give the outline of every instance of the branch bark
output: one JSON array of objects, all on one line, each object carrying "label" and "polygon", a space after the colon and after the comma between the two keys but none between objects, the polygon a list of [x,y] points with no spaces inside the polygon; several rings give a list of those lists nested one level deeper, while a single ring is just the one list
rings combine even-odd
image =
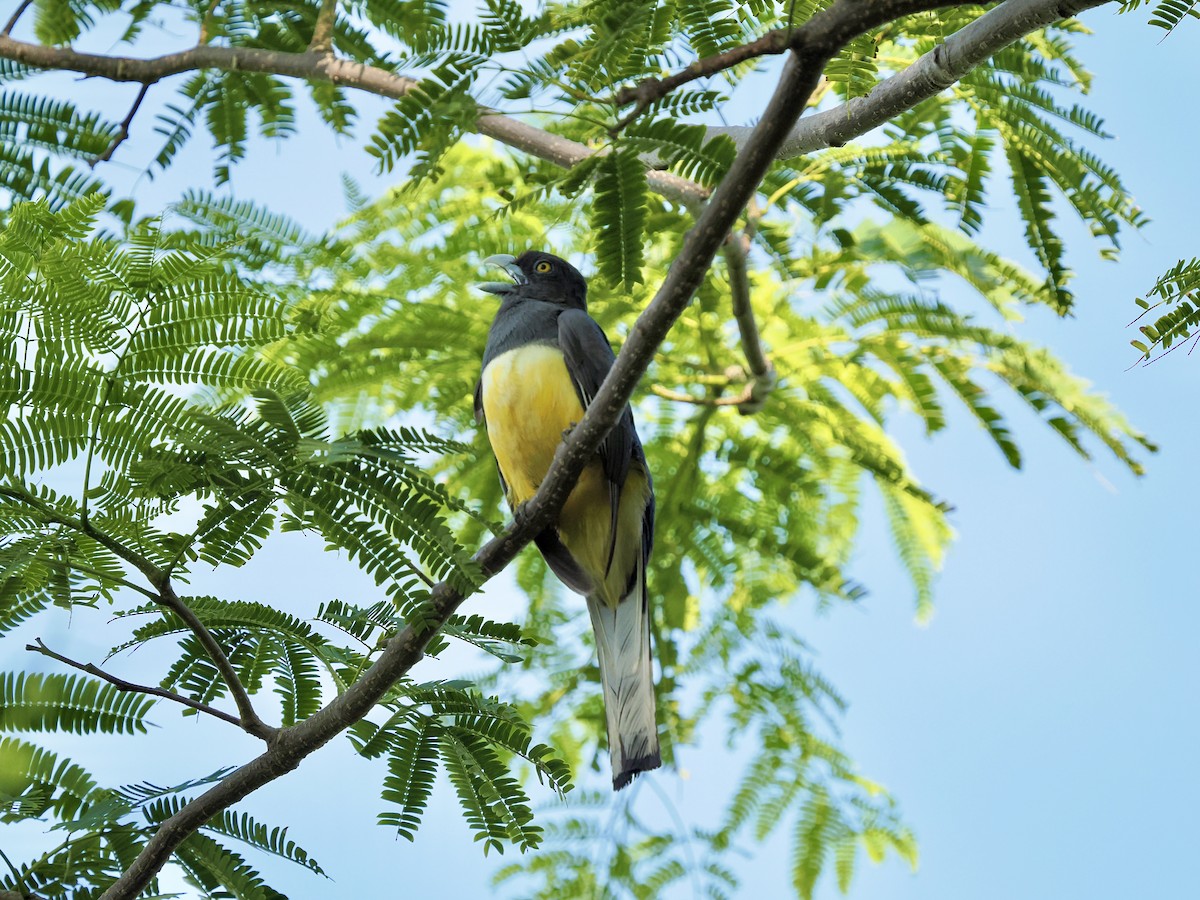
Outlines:
[{"label": "branch bark", "polygon": [[332,53],[332,42],[336,16],[337,0],[322,0],[315,25],[313,35],[308,46],[309,52],[314,53],[327,54]]},{"label": "branch bark", "polygon": [[[795,51],[789,57],[765,113],[689,233],[656,296],[636,322],[614,366],[578,426],[559,447],[552,465],[534,498],[520,508],[505,532],[485,545],[475,556],[486,580],[508,565],[531,539],[553,521],[586,463],[617,421],[666,334],[685,309],[729,231],[783,145],[832,54],[854,36],[901,15],[944,4],[917,0],[877,0],[871,3],[841,0],[796,29]],[[163,866],[179,843],[211,817],[294,768],[306,757],[367,713],[388,688],[422,658],[424,646],[466,598],[446,581],[433,587],[421,622],[406,627],[390,640],[377,662],[353,685],[306,721],[278,731],[262,754],[189,803],[161,826],[123,876],[102,896],[106,900],[135,897]],[[1025,18],[1029,31],[1096,4],[1093,0],[1020,0],[1024,6],[1038,6],[1038,14]]]},{"label": "branch bark", "polygon": [[175,593],[169,579],[163,578],[156,586],[158,593],[157,602],[169,609],[185,623],[203,647],[228,687],[239,712],[238,724],[247,732],[270,743],[278,733],[278,729],[268,725],[258,716],[244,686],[220,644],[191,608]]},{"label": "branch bark", "polygon": [[723,247],[723,254],[729,274],[733,314],[739,330],[740,342],[748,367],[746,390],[739,397],[724,405],[736,405],[741,414],[750,415],[761,409],[777,380],[775,369],[764,353],[751,301],[748,270],[749,235],[735,232],[729,235]]},{"label": "branch bark", "polygon": [[[869,132],[953,85],[973,69],[1010,44],[1034,31],[1092,8],[1104,5],[1111,0],[1067,0],[1058,4],[1041,0],[1008,0],[952,35],[900,72],[883,81],[864,97],[856,98],[841,106],[805,117],[798,122],[780,148],[780,158],[789,159],[826,148],[841,146]],[[739,146],[748,140],[753,131],[752,126],[715,126],[708,129],[709,135],[728,134]]]},{"label": "branch bark", "polygon": [[26,649],[56,660],[107,682],[121,691],[146,694],[170,700],[241,727],[241,723],[238,718],[227,713],[190,698],[157,687],[141,685],[121,679],[108,673],[91,663],[84,664],[59,654],[47,647],[41,639],[37,638],[33,644],[27,644]]},{"label": "branch bark", "polygon": [[22,1],[4,26],[0,34],[7,36],[17,24],[22,16],[32,4],[34,0],[22,0]]}]

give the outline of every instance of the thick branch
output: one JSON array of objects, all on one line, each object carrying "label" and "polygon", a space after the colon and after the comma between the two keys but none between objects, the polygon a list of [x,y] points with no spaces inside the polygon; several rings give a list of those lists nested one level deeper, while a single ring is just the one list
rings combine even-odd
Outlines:
[{"label": "thick branch", "polygon": [[[240,70],[269,73],[312,81],[326,81],[397,100],[419,84],[414,79],[375,67],[319,53],[292,53],[252,48],[233,48],[202,45],[187,50],[146,59],[83,53],[64,47],[51,47],[20,41],[0,33],[0,57],[43,69],[71,71],[115,81],[153,83],[185,72],[208,68],[230,71]],[[592,148],[481,107],[476,131],[504,144],[565,168],[571,168],[595,152]],[[707,189],[693,181],[665,172],[653,171],[647,174],[651,189],[678,202],[696,202],[708,196]]]},{"label": "thick branch", "polygon": [[[1092,8],[1103,5],[1110,0],[1065,0],[1061,4],[1042,0],[1007,0],[997,7],[952,35],[903,70],[880,83],[865,97],[854,99],[841,106],[808,116],[799,121],[781,147],[780,157],[785,159],[844,144],[872,130],[948,88],[1000,50],[1029,33]],[[710,135],[727,134],[740,146],[753,132],[752,126],[716,126],[708,129]]]},{"label": "thick branch", "polygon": [[157,687],[141,685],[121,679],[105,672],[91,663],[84,664],[61,655],[48,648],[38,637],[33,644],[27,644],[26,649],[54,659],[76,669],[108,682],[121,691],[146,694],[170,700],[238,726],[242,724],[237,717],[187,697]]},{"label": "thick branch", "polygon": [[269,742],[277,736],[279,730],[264,723],[255,711],[245,688],[220,644],[187,604],[178,597],[168,579],[164,578],[156,586],[159,592],[158,602],[169,609],[185,623],[199,641],[225,681],[239,711],[238,724],[247,732]]},{"label": "thick branch", "polygon": [[[877,87],[866,97],[801,120],[778,151],[782,159],[847,142],[943,90],[1004,46],[1035,30],[1111,0],[1007,0]],[[147,59],[80,53],[70,48],[48,47],[11,38],[7,33],[0,33],[0,56],[35,67],[72,71],[116,81],[154,82],[188,71],[205,68],[266,72],[313,81],[327,81],[387,97],[400,99],[417,85],[416,80],[372,66],[317,53],[288,53],[261,49],[198,46],[188,50]],[[477,122],[477,131],[506,145],[568,169],[596,151],[587,146],[483,108]],[[650,171],[648,177],[651,189],[677,202],[692,203],[706,199],[709,191],[694,181],[660,171]],[[712,127],[709,132],[730,134],[740,146],[749,140],[752,126]]]},{"label": "thick branch", "polygon": [[[512,525],[482,548],[475,558],[486,580],[503,569],[534,536],[553,522],[582,470],[621,415],[664,337],[689,303],[723,241],[754,192],[818,82],[825,64],[835,51],[859,33],[904,14],[937,5],[919,0],[876,0],[870,3],[841,0],[797,29],[797,51],[787,60],[779,83],[762,118],[687,236],[656,296],[636,322],[614,366],[584,416],[558,450],[555,459],[535,496],[519,509]],[[301,760],[368,713],[394,682],[421,659],[425,645],[465,599],[463,594],[444,581],[431,590],[421,622],[408,626],[391,639],[375,664],[354,684],[309,719],[278,732],[267,751],[189,803],[161,826],[123,876],[104,895],[104,900],[134,897],[145,887],[182,841],[215,814],[299,765]]]}]

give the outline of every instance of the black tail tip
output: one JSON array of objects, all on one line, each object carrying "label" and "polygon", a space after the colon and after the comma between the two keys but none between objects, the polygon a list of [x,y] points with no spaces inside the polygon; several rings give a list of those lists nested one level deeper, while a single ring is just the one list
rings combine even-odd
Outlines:
[{"label": "black tail tip", "polygon": [[661,764],[661,756],[657,749],[653,752],[642,756],[624,760],[621,771],[613,775],[613,791],[619,791],[629,785],[637,774],[659,768]]}]

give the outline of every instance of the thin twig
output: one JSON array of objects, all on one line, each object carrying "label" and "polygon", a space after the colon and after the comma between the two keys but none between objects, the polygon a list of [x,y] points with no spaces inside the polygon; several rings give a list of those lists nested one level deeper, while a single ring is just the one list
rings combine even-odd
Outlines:
[{"label": "thin twig", "polygon": [[157,587],[159,591],[158,602],[169,609],[184,622],[197,638],[222,676],[239,710],[239,725],[247,732],[266,741],[272,742],[279,730],[266,724],[256,713],[245,688],[220,644],[187,604],[178,597],[169,581],[165,578]]},{"label": "thin twig", "polygon": [[312,37],[308,47],[308,52],[315,54],[331,54],[337,7],[337,0],[322,0],[318,13]]},{"label": "thin twig", "polygon": [[80,563],[71,559],[66,559],[66,565],[78,571],[104,580],[111,581],[142,594],[157,603],[158,597],[156,593],[121,577],[116,577]]},{"label": "thin twig", "polygon": [[218,5],[221,0],[210,0],[209,4],[202,19],[198,39],[198,45],[206,45],[211,38],[211,30],[212,18]]},{"label": "thin twig", "polygon": [[750,415],[760,410],[777,381],[777,375],[773,365],[763,351],[758,327],[752,306],[747,267],[747,259],[750,242],[750,234],[730,232],[722,248],[729,274],[733,313],[739,329],[741,346],[747,361],[750,379],[743,397],[737,404],[742,415]]},{"label": "thin twig", "polygon": [[23,0],[8,21],[0,33],[5,36],[9,35],[18,22],[21,17],[32,4],[34,0]]},{"label": "thin twig", "polygon": [[0,496],[22,503],[39,513],[46,521],[63,526],[87,535],[139,570],[153,585],[163,578],[163,572],[153,562],[109,535],[96,529],[92,524],[61,512],[26,490],[7,485],[0,487]]},{"label": "thin twig", "polygon": [[109,674],[91,663],[81,663],[64,656],[48,648],[40,638],[36,638],[34,643],[26,644],[26,649],[54,659],[66,665],[106,681],[121,691],[146,694],[173,701],[239,727],[243,724],[235,716],[192,699],[161,688],[133,683]]},{"label": "thin twig", "polygon": [[129,137],[131,124],[150,88],[152,83],[143,83],[127,115],[121,123],[115,139],[105,151],[90,163],[93,168],[101,162],[109,161],[118,147]]},{"label": "thin twig", "polygon": [[639,112],[684,84],[719,73],[735,66],[766,55],[779,55],[791,48],[794,40],[789,28],[779,28],[768,32],[756,40],[732,48],[726,51],[696,60],[682,70],[664,78],[648,78],[635,85],[623,87],[615,95],[612,101],[618,108],[635,102]]}]

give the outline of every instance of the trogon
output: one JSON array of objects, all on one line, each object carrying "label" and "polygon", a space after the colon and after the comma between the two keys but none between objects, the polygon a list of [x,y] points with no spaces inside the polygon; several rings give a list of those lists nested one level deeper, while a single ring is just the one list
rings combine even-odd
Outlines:
[{"label": "trogon", "polygon": [[[651,478],[629,406],[586,467],[563,507],[556,523],[534,539],[549,567],[566,586],[585,596],[593,627],[603,688],[614,790],[624,788],[637,773],[660,766],[650,642],[646,571],[652,543],[655,505]],[[508,502],[513,509],[533,496],[546,474],[565,432],[579,422],[614,362],[614,353],[602,329],[587,313],[587,284],[580,272],[558,256],[530,250],[517,258],[509,255],[490,256],[485,263],[503,266],[514,282],[483,284],[481,289],[500,296],[501,304],[490,329],[475,397],[476,417],[484,420]]]}]

